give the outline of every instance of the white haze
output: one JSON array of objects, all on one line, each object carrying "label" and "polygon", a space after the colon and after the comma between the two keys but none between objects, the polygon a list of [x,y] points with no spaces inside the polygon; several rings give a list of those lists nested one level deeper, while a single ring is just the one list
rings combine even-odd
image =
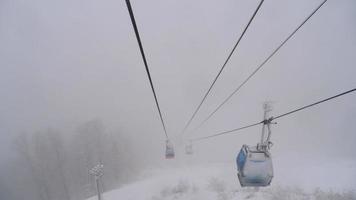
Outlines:
[{"label": "white haze", "polygon": [[[0,164],[9,162],[15,154],[13,145],[16,135],[25,132],[31,133],[49,128],[58,129],[64,134],[91,120],[101,120],[109,132],[120,130],[120,134],[135,144],[137,160],[144,160],[153,165],[162,164],[165,138],[127,10],[125,1],[64,0],[60,1],[42,0],[0,0]],[[238,38],[259,1],[235,0],[210,0],[186,1],[157,0],[151,1],[131,0],[156,90],[168,131],[179,153],[178,160],[183,156],[179,142],[182,130]],[[277,115],[355,87],[356,25],[356,2],[352,0],[329,0],[264,67],[198,132],[193,134],[188,131],[188,136],[202,136],[233,129],[262,119],[262,103],[267,100],[274,101],[273,115]],[[355,161],[354,144],[356,140],[356,94],[351,94],[281,119],[273,127],[272,140],[274,144],[272,152],[282,163],[294,159],[307,162],[313,160],[328,162],[335,160]],[[272,1],[266,0],[201,110],[191,125],[190,131],[196,126],[254,70],[319,4],[321,0],[278,0]],[[255,144],[262,128],[256,127],[242,131],[235,135],[227,135],[200,142],[194,146],[196,160],[201,161],[233,161],[242,143]]]}]

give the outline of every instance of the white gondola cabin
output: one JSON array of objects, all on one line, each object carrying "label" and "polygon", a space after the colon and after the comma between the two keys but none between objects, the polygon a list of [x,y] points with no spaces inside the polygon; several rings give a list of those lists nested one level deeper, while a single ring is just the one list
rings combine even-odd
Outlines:
[{"label": "white gondola cabin", "polygon": [[262,187],[269,186],[272,180],[273,176],[273,169],[271,156],[269,152],[264,150],[260,150],[256,147],[250,147],[246,145],[243,145],[236,159],[238,170],[238,177],[241,187]]},{"label": "white gondola cabin", "polygon": [[188,155],[192,155],[193,154],[193,150],[192,143],[190,143],[186,145],[185,148],[185,153]]},{"label": "white gondola cabin", "polygon": [[[243,145],[236,159],[238,173],[237,173],[240,184],[243,187],[264,187],[270,185],[273,177],[273,168],[271,155],[269,150],[272,145],[270,141],[271,133],[271,128],[270,126],[273,118],[267,118],[267,113],[272,109],[268,104],[264,104],[264,119],[262,129],[261,141],[256,146],[252,146]],[[267,134],[265,133],[267,130]]]}]

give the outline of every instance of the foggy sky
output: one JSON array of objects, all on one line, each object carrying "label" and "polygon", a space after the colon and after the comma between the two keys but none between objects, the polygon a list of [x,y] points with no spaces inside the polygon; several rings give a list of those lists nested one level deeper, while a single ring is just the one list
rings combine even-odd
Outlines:
[{"label": "foggy sky", "polygon": [[[150,156],[161,157],[165,139],[126,6],[124,1],[65,0],[59,1],[37,0],[0,0],[0,150],[1,162],[11,155],[10,146],[13,136],[20,132],[37,130],[49,127],[67,130],[87,120],[99,118],[111,129],[117,128],[141,145],[152,143],[153,149]],[[235,0],[174,1],[168,0],[132,0],[132,5],[169,135],[176,142],[184,126],[220,68],[253,12],[259,1]],[[202,136],[239,127],[262,119],[262,102],[269,100],[274,102],[273,116],[356,87],[355,73],[356,31],[356,2],[352,0],[329,0],[267,64],[194,136]],[[276,0],[272,1],[266,0],[198,115],[189,128],[194,127],[240,84],[319,4],[322,0]],[[278,155],[292,154],[334,156],[355,159],[353,144],[356,140],[356,94],[351,94],[279,120],[273,127],[273,152]],[[243,143],[255,144],[262,128],[258,127],[235,134],[201,142],[195,146],[198,154],[230,161]]]}]

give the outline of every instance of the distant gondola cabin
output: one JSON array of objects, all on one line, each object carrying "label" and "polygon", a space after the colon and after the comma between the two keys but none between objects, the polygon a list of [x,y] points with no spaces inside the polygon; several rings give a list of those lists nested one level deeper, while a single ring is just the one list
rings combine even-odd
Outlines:
[{"label": "distant gondola cabin", "polygon": [[165,158],[168,159],[172,159],[176,156],[175,155],[174,149],[172,144],[168,139],[166,142],[166,147]]},{"label": "distant gondola cabin", "polygon": [[189,144],[185,146],[185,153],[188,155],[192,155],[193,153],[193,149],[192,144]]}]

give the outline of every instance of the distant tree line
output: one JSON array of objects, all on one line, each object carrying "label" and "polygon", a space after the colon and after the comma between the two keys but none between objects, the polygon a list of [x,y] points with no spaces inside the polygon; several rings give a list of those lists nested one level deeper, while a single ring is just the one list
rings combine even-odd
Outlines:
[{"label": "distant tree line", "polygon": [[[7,174],[0,176],[3,180],[0,181],[0,192],[6,192],[6,197],[11,199],[42,200],[70,200],[85,199],[96,194],[95,184],[93,179],[88,172],[91,168],[100,163],[104,164],[104,176],[102,177],[101,186],[106,191],[116,188],[121,184],[127,182],[135,173],[139,164],[135,162],[134,147],[130,142],[128,138],[123,137],[119,132],[107,132],[100,120],[94,120],[85,123],[71,133],[63,133],[54,129],[48,129],[33,133],[24,133],[19,135],[15,141],[14,148],[17,155],[5,170]],[[7,183],[2,187],[3,183]]]}]

